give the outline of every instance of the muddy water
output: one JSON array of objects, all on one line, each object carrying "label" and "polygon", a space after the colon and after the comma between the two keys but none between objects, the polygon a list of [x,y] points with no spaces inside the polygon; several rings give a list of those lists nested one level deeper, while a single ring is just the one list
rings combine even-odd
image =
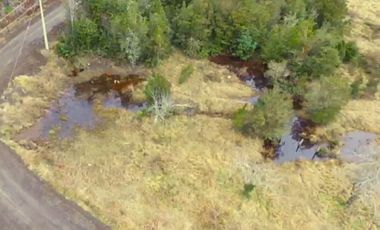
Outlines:
[{"label": "muddy water", "polygon": [[310,142],[307,138],[312,131],[313,125],[309,122],[303,119],[297,117],[292,119],[291,126],[291,132],[283,136],[276,150],[276,156],[274,162],[280,164],[286,162],[300,160],[309,160],[318,159],[315,155],[319,147],[326,146],[322,144],[314,144]]},{"label": "muddy water", "polygon": [[52,105],[43,118],[42,118],[32,127],[22,132],[18,137],[20,139],[27,139],[31,140],[40,139],[47,139],[51,134],[59,138],[66,138],[71,136],[74,128],[79,127],[90,129],[94,128],[96,124],[101,121],[95,115],[92,104],[86,99],[76,96],[76,92],[73,88],[69,88],[57,102]]},{"label": "muddy water", "polygon": [[67,138],[72,136],[75,127],[80,127],[86,129],[92,129],[102,121],[96,115],[94,109],[93,100],[98,96],[103,99],[103,105],[108,108],[125,108],[132,111],[138,111],[144,109],[145,103],[137,104],[131,103],[134,88],[145,79],[137,75],[130,75],[123,77],[111,74],[103,74],[88,81],[77,84],[67,90],[59,100],[49,108],[44,117],[39,120],[33,127],[23,132],[19,136],[20,139],[47,139],[51,135],[61,138]]}]

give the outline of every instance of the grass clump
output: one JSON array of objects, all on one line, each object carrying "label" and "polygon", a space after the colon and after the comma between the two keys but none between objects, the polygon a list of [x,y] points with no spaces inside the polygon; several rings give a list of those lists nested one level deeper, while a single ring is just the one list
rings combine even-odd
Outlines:
[{"label": "grass clump", "polygon": [[145,86],[144,93],[147,99],[148,105],[147,112],[155,116],[155,121],[163,120],[169,116],[173,111],[173,104],[171,98],[171,86],[169,82],[161,75],[156,74],[149,78],[147,85]]},{"label": "grass clump", "polygon": [[178,83],[181,84],[182,84],[188,81],[188,80],[192,75],[194,71],[194,69],[193,65],[189,64],[190,65],[185,66],[182,70],[180,74],[180,78],[179,76]]}]

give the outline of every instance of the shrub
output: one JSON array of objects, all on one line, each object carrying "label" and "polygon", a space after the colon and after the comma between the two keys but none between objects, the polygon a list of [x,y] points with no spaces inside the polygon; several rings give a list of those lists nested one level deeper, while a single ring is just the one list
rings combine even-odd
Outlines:
[{"label": "shrub", "polygon": [[56,50],[59,56],[60,56],[67,59],[73,58],[77,53],[76,53],[75,49],[72,44],[69,43],[71,42],[69,38],[61,38],[58,42],[56,46]]},{"label": "shrub", "polygon": [[173,105],[171,99],[171,91],[170,93],[171,86],[169,82],[165,78],[160,75],[155,74],[149,79],[147,85],[145,86],[144,93],[147,99],[148,104],[148,108],[147,110],[150,114],[154,114],[156,120],[154,121],[163,120],[172,113],[173,109]]},{"label": "shrub", "polygon": [[345,42],[343,39],[337,46],[338,52],[339,50],[339,55],[342,61],[345,63],[351,62],[359,57],[359,52],[358,47],[357,47],[355,42]]},{"label": "shrub", "polygon": [[253,40],[252,36],[247,32],[249,31],[243,31],[237,39],[233,47],[233,55],[238,57],[243,60],[247,60],[251,58],[255,49],[256,49],[257,45],[257,43]]},{"label": "shrub", "polygon": [[157,74],[154,74],[153,76],[148,79],[148,82],[146,86],[145,85],[144,93],[147,99],[149,105],[153,104],[155,99],[157,98],[157,95],[170,95],[171,86],[169,82],[162,76]]},{"label": "shrub", "polygon": [[319,50],[315,51],[311,53],[303,60],[296,64],[294,70],[298,75],[305,76],[309,76],[315,78],[317,78],[323,75],[332,75],[341,63],[339,53],[335,48],[327,46],[328,47],[323,47]]},{"label": "shrub", "polygon": [[327,23],[337,25],[341,24],[348,11],[346,3],[346,0],[315,0],[309,2],[312,3],[311,8],[314,8],[317,12],[317,21],[320,26]]},{"label": "shrub", "polygon": [[355,81],[350,85],[351,87],[351,96],[354,98],[358,98],[360,96],[361,92],[361,85],[363,84],[363,80],[361,79]]},{"label": "shrub", "polygon": [[339,112],[342,106],[344,106],[348,101],[350,97],[350,88],[348,84],[344,80],[334,75],[327,77],[323,77],[318,81],[313,82],[308,88],[307,94],[305,96],[306,101],[305,106],[306,112],[309,118],[314,122],[318,124],[326,124],[332,121]]},{"label": "shrub", "polygon": [[181,84],[185,83],[191,76],[193,74],[194,70],[194,69],[193,65],[190,64],[188,65],[182,69],[180,76],[178,80],[178,83]]},{"label": "shrub", "polygon": [[241,109],[235,114],[233,122],[235,127],[239,130],[246,134],[259,136],[268,140],[274,141],[280,139],[286,131],[292,116],[292,100],[288,96],[283,94],[279,89],[276,88],[265,93],[258,101],[254,108],[250,110],[246,109],[245,107]]},{"label": "shrub", "polygon": [[98,28],[96,23],[95,23],[89,19],[81,19],[74,22],[71,34],[70,33],[69,38],[71,41],[71,45],[76,49],[80,51],[90,51],[97,47],[98,47],[98,41],[99,43],[101,33]]},{"label": "shrub", "polygon": [[5,6],[4,9],[5,14],[8,14],[12,12],[13,10],[13,8],[12,7],[8,5],[9,6]]}]

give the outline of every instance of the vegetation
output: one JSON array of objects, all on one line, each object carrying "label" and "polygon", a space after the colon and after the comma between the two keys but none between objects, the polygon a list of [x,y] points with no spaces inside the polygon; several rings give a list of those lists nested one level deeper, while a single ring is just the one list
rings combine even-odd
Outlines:
[{"label": "vegetation", "polygon": [[170,90],[171,86],[169,82],[165,78],[160,75],[155,74],[149,79],[147,85],[145,86],[144,93],[147,99],[148,107],[147,111],[155,115],[155,121],[163,120],[172,113],[173,107],[171,99],[171,94]]},{"label": "vegetation", "polygon": [[178,83],[181,84],[185,83],[191,76],[192,75],[194,71],[194,67],[191,65],[187,65],[187,66],[183,68],[180,74],[180,76],[178,80]]},{"label": "vegetation", "polygon": [[234,120],[234,124],[236,128],[247,134],[253,134],[269,140],[275,141],[281,138],[289,126],[292,115],[292,102],[290,98],[286,96],[277,89],[269,91],[262,96],[258,101],[258,102],[253,109],[249,110],[245,108],[240,109],[235,115]]},{"label": "vegetation", "polygon": [[340,78],[336,76],[331,76],[329,77],[323,77],[317,82],[312,83],[308,88],[306,96],[306,105],[305,105],[307,114],[312,121],[319,124],[326,124],[333,120],[340,110],[348,101],[350,97],[351,91],[349,84],[348,84]]},{"label": "vegetation", "polygon": [[[287,1],[283,0],[276,0],[264,5],[261,1],[241,0],[234,1],[228,0],[217,1],[211,0],[195,0],[177,1],[155,0],[148,3],[144,0],[124,0],[120,1],[104,0],[84,0],[77,20],[83,22],[83,27],[97,27],[99,43],[91,45],[91,50],[100,54],[128,60],[132,63],[140,61],[154,65],[167,56],[173,45],[181,49],[190,56],[203,57],[225,53],[230,53],[244,60],[248,59],[255,53],[259,54],[266,60],[280,61],[284,59],[293,59],[298,65],[314,69],[320,65],[318,58],[324,59],[325,55],[329,56],[334,55],[332,49],[340,49],[343,56],[342,44],[346,45],[342,37],[344,19],[347,10],[345,0],[320,0],[316,1],[298,0]],[[79,40],[75,39],[77,28],[70,30],[63,41],[69,49],[77,50]],[[348,42],[348,50],[352,49],[352,44]],[[348,54],[345,60],[351,59]],[[337,47],[338,42],[341,46]]]}]

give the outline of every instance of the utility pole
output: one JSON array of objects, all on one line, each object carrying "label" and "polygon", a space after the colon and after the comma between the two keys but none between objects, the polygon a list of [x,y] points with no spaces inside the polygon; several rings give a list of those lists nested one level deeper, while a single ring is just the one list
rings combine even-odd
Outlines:
[{"label": "utility pole", "polygon": [[39,0],[40,11],[41,17],[42,26],[44,39],[45,47],[46,50],[49,50],[48,40],[47,35],[45,22],[43,10],[42,0]]}]

